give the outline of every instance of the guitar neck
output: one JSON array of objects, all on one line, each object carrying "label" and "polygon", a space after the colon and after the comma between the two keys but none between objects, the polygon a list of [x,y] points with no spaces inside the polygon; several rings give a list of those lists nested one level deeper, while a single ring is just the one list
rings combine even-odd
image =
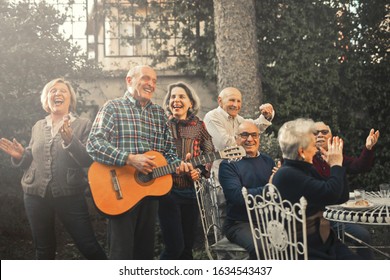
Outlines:
[{"label": "guitar neck", "polygon": [[[193,158],[189,161],[194,167],[196,166],[205,164],[222,158],[219,152],[215,152],[209,154],[203,155]],[[177,162],[172,164],[158,167],[153,169],[153,173],[152,178],[156,178],[170,174],[175,173],[177,168],[180,164],[180,162]]]}]

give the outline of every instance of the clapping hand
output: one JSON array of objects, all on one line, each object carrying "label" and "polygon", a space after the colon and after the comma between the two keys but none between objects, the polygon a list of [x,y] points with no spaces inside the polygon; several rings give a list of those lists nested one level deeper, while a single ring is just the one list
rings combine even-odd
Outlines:
[{"label": "clapping hand", "polygon": [[12,157],[18,160],[20,160],[23,156],[25,150],[23,146],[14,138],[12,142],[9,140],[5,138],[1,138],[0,141],[0,149],[7,153],[8,154]]},{"label": "clapping hand", "polygon": [[366,147],[369,151],[370,150],[374,147],[377,142],[380,135],[379,130],[375,131],[374,129],[371,129],[369,134],[366,140]]},{"label": "clapping hand", "polygon": [[328,140],[328,151],[327,151],[321,147],[321,155],[324,160],[328,163],[330,167],[337,165],[342,166],[343,160],[343,140],[337,136],[336,137],[330,138]]},{"label": "clapping hand", "polygon": [[63,118],[63,125],[60,130],[60,133],[65,145],[69,145],[71,143],[73,135],[73,131],[70,125],[70,119],[69,115],[65,115]]}]

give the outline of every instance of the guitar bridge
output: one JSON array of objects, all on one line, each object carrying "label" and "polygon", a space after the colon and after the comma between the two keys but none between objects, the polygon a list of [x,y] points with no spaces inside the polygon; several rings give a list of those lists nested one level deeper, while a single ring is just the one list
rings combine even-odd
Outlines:
[{"label": "guitar bridge", "polygon": [[110,169],[111,179],[113,184],[113,188],[116,194],[117,199],[123,199],[123,195],[122,194],[121,189],[117,176],[116,172],[113,168],[111,171]]}]

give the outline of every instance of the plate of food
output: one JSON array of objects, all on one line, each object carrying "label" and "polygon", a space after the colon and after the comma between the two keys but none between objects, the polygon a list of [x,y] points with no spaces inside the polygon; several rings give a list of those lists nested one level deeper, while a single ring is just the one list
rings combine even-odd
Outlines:
[{"label": "plate of food", "polygon": [[350,200],[340,205],[341,206],[346,209],[353,210],[364,210],[372,208],[374,205],[374,204],[366,200],[354,201],[356,200]]}]

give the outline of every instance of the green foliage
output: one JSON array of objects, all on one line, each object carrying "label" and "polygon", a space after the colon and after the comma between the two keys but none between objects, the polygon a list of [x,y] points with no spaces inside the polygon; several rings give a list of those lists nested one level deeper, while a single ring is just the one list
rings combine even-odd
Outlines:
[{"label": "green foliage", "polygon": [[[161,4],[161,1],[139,0],[129,0],[124,4],[120,5],[108,3],[104,9],[104,14],[112,20],[135,21],[140,23],[141,30],[137,36],[132,36],[122,37],[128,44],[133,45],[141,44],[142,39],[148,38],[152,43],[150,52],[154,54],[151,58],[152,60],[152,66],[167,67],[163,65],[173,53],[176,58],[176,65],[169,67],[182,70],[186,74],[204,76],[208,81],[215,80],[215,55],[214,36],[213,5],[213,1],[193,0],[185,0],[167,1]],[[178,41],[175,49],[170,49],[169,40],[175,37]],[[117,13],[125,16],[118,20]],[[118,10],[112,9],[113,4]]]},{"label": "green foliage", "polygon": [[263,133],[262,135],[261,133],[260,146],[260,151],[263,153],[267,154],[275,160],[275,161],[282,158],[282,156],[280,148],[276,137],[274,133]]},{"label": "green foliage", "polygon": [[178,14],[182,28],[178,31],[184,35],[179,45],[185,55],[180,56],[175,66],[179,69],[185,69],[184,73],[203,76],[208,80],[216,80],[215,70],[216,64],[214,39],[213,1],[206,1],[198,0],[194,1],[189,0],[185,1],[179,1],[180,12]]},{"label": "green foliage", "polygon": [[358,1],[359,5],[347,6],[358,2],[356,1],[333,1],[331,6],[327,1],[289,1],[258,1],[258,34],[261,71],[265,100],[274,104],[277,114],[272,128],[275,132],[286,121],[299,117],[306,117],[324,121],[330,125],[335,135],[340,135],[345,141],[346,154],[358,156],[365,143],[369,130],[373,127],[382,131],[376,150],[376,165],[370,173],[351,177],[351,184],[367,186],[375,189],[380,182],[389,180],[389,148],[386,144],[390,139],[386,133],[389,116],[386,112],[389,107],[389,67],[387,48],[388,44],[389,28],[385,29],[384,19],[390,12],[385,7],[387,1]]},{"label": "green foliage", "polygon": [[59,77],[75,78],[82,68],[93,69],[85,60],[77,55],[79,49],[71,45],[58,30],[59,26],[64,23],[66,17],[44,2],[36,3],[23,2],[15,4],[1,0],[0,37],[0,70],[2,74],[0,78],[0,107],[1,111],[0,128],[0,136],[5,137],[18,137],[27,142],[26,132],[31,128],[32,124],[44,114],[40,104],[39,96],[44,85],[52,79]]},{"label": "green foliage", "polygon": [[[311,112],[317,112],[321,116],[324,112],[322,105],[334,101],[333,95],[337,95],[334,89],[339,81],[337,70],[338,64],[337,57],[338,51],[333,45],[337,38],[337,33],[334,25],[335,9],[325,5],[311,1],[283,1],[284,4],[266,1],[263,5],[258,5],[258,29],[259,51],[261,58],[260,62],[265,99],[275,105],[279,124],[294,117],[314,117]],[[330,108],[335,108],[331,104]]]}]

